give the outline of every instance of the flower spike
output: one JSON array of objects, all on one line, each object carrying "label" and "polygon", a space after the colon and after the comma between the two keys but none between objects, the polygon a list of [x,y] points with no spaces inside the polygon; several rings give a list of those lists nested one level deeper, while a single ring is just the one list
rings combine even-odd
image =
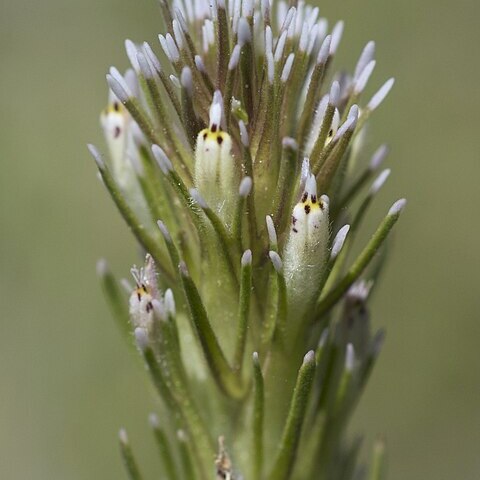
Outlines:
[{"label": "flower spike", "polygon": [[[362,153],[370,131],[363,128],[391,90],[394,80],[388,80],[369,98],[363,98],[376,70],[375,41],[361,45],[352,68],[334,71],[345,22],[330,24],[308,0],[158,0],[166,29],[159,33],[157,46],[125,39],[125,51],[132,67],[124,72],[112,67],[107,71],[108,102],[100,117],[108,158],[89,145],[100,178],[141,247],[146,263],[132,269],[133,281],[117,281],[104,260],[98,263],[98,275],[111,309],[130,345],[135,344],[161,400],[161,416],[150,419],[164,469],[159,474],[189,480],[209,480],[215,470],[218,479],[287,480],[294,478],[349,478],[359,473],[356,462],[360,441],[347,441],[346,424],[377,360],[384,333],[370,331],[370,297],[389,252],[384,245],[406,204],[403,199],[393,204],[366,245],[357,249],[357,236],[363,221],[391,173],[390,165],[383,166],[389,148],[383,145],[368,158]],[[122,455],[131,478],[138,480],[139,470],[132,467],[128,439],[122,434]],[[357,258],[349,258],[353,251],[361,251]]]}]

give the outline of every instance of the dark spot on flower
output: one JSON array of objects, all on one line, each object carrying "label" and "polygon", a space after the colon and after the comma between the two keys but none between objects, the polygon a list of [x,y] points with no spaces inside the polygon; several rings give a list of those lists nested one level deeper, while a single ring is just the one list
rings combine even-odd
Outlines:
[{"label": "dark spot on flower", "polygon": [[292,222],[294,226],[297,220],[296,217],[292,216]]},{"label": "dark spot on flower", "polygon": [[305,191],[302,197],[302,203],[303,203],[307,200],[308,196],[308,193],[306,192]]},{"label": "dark spot on flower", "polygon": [[211,129],[212,132],[216,132],[218,128],[219,127],[215,124],[212,124]]},{"label": "dark spot on flower", "polygon": [[223,137],[222,136],[218,136],[217,138],[217,142],[220,146],[221,145],[223,141]]},{"label": "dark spot on flower", "polygon": [[120,108],[120,107],[118,103],[119,102],[114,102],[113,104],[113,108],[115,112],[119,112]]},{"label": "dark spot on flower", "polygon": [[298,233],[298,230],[295,228],[292,229],[294,233]]},{"label": "dark spot on flower", "polygon": [[206,132],[203,134],[203,138],[205,141],[208,135]]},{"label": "dark spot on flower", "polygon": [[310,205],[305,205],[304,209],[306,214],[308,215],[310,213],[311,209]]},{"label": "dark spot on flower", "polygon": [[115,126],[114,133],[114,137],[115,139],[119,137],[121,133],[121,128],[117,126],[116,128]]},{"label": "dark spot on flower", "polygon": [[139,291],[137,291],[137,297],[138,301],[141,301],[141,295]]},{"label": "dark spot on flower", "polygon": [[152,302],[148,302],[146,306],[146,312],[149,313],[153,310],[153,306]]},{"label": "dark spot on flower", "polygon": [[317,199],[316,195],[311,195],[311,200],[312,204],[316,204],[317,200]]}]

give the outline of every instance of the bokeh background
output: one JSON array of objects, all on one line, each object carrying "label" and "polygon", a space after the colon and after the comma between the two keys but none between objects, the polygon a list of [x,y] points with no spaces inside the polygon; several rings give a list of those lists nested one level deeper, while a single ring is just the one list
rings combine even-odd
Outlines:
[{"label": "bokeh background", "polygon": [[[2,0],[0,4],[0,413],[0,478],[6,480],[49,479],[125,479],[118,455],[116,437],[118,428],[125,424],[143,462],[153,471],[157,461],[145,418],[157,402],[138,363],[126,349],[103,300],[95,275],[95,260],[105,255],[118,275],[126,275],[137,254],[130,235],[96,177],[94,165],[85,148],[86,141],[101,142],[97,116],[106,99],[104,75],[111,63],[126,68],[123,39],[153,41],[162,27],[155,0],[28,0]],[[380,433],[388,438],[391,480],[450,479],[474,480],[480,478],[480,326],[479,309],[480,160],[478,62],[480,2],[473,0],[409,0],[323,0],[320,12],[334,21],[343,17],[347,24],[338,63],[353,65],[364,44],[371,39],[377,40],[377,68],[371,88],[392,74],[398,79],[393,93],[374,117],[370,137],[372,148],[385,140],[393,147],[388,162],[394,172],[372,211],[372,227],[395,199],[405,195],[410,203],[396,230],[395,252],[374,305],[375,325],[387,327],[387,344],[357,413],[351,431],[365,431],[368,445]]]}]

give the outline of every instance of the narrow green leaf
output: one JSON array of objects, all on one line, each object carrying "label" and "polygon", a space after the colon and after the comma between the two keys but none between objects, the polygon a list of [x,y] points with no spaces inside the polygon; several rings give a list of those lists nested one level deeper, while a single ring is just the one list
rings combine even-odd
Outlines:
[{"label": "narrow green leaf", "polygon": [[101,283],[102,288],[113,316],[123,336],[131,343],[130,317],[129,316],[128,302],[126,296],[108,266],[107,262],[103,258],[97,262],[97,273]]},{"label": "narrow green leaf", "polygon": [[189,446],[190,442],[184,431],[180,430],[177,434],[181,464],[183,473],[182,480],[198,480],[198,476],[195,471]]},{"label": "narrow green leaf", "polygon": [[391,208],[387,215],[381,223],[372,237],[366,246],[357,258],[342,280],[329,292],[321,299],[317,305],[316,314],[316,318],[320,317],[324,314],[337,303],[350,287],[359,277],[375,255],[378,250],[387,237],[393,227],[399,218],[401,212],[406,202],[403,199],[396,202]]},{"label": "narrow green leaf", "polygon": [[277,457],[274,466],[268,480],[286,480],[290,478],[297,454],[298,446],[300,439],[302,427],[315,374],[315,351],[310,351],[305,355],[303,363],[299,371],[285,427],[283,432]]},{"label": "narrow green leaf", "polygon": [[142,480],[142,476],[139,469],[132,450],[130,445],[126,431],[123,428],[119,433],[119,438],[120,450],[123,462],[128,474],[130,480]]},{"label": "narrow green leaf", "polygon": [[[170,116],[164,105],[163,99],[160,93],[159,86],[153,76],[150,75],[145,77],[146,86],[152,100],[153,109],[156,116],[157,123],[162,132],[166,142],[170,147],[172,152],[180,161],[182,170],[184,171],[188,179],[192,181],[192,175],[190,171],[189,159],[192,157],[185,152],[185,147],[177,133],[173,131],[171,122],[169,118]],[[141,57],[146,62],[145,57],[141,54],[139,54],[139,62]],[[157,141],[153,142],[156,137],[149,139],[154,143],[158,143]]]},{"label": "narrow green leaf", "polygon": [[190,194],[193,199],[200,207],[210,222],[222,248],[220,252],[224,255],[233,283],[238,286],[239,281],[238,276],[238,269],[233,259],[239,256],[238,248],[238,244],[235,243],[232,235],[227,230],[223,222],[217,214],[209,207],[201,196],[197,189],[191,189]]},{"label": "narrow green leaf", "polygon": [[273,203],[273,207],[276,208],[274,218],[279,231],[283,232],[291,215],[292,200],[296,185],[295,179],[297,178],[299,165],[298,158],[298,145],[291,137],[285,137],[282,141],[282,147],[283,147],[279,174],[279,178]]},{"label": "narrow green leaf", "polygon": [[316,63],[311,75],[303,110],[300,118],[297,139],[299,145],[303,146],[308,134],[309,128],[314,114],[319,92],[321,88],[326,66],[325,62]]},{"label": "narrow green leaf", "polygon": [[230,56],[230,38],[228,24],[227,13],[225,7],[219,4],[217,10],[217,23],[216,21],[217,32],[217,88],[223,89],[226,80],[229,60]]},{"label": "narrow green leaf", "polygon": [[340,139],[338,143],[331,153],[331,154],[327,156],[317,175],[318,181],[317,189],[321,192],[326,192],[330,186],[337,171],[342,161],[344,155],[348,147],[353,136],[353,128],[348,130]]},{"label": "narrow green leaf", "polygon": [[170,445],[166,435],[160,427],[158,418],[154,413],[150,417],[149,422],[153,431],[161,459],[166,472],[168,480],[179,480],[181,479],[172,454]]},{"label": "narrow green leaf", "polygon": [[[314,145],[310,156],[312,164],[315,166],[314,172],[315,174],[317,169],[323,164],[324,158],[326,158],[325,143],[328,137],[332,127],[332,123],[336,107],[331,103],[329,102],[326,108],[322,123],[319,134],[316,140]],[[320,157],[323,152],[323,156],[321,159]]]},{"label": "narrow green leaf", "polygon": [[254,351],[253,358],[253,380],[254,384],[253,415],[253,425],[252,429],[253,433],[252,452],[253,460],[253,480],[259,480],[262,478],[263,460],[264,421],[264,382],[258,355],[258,353]]},{"label": "narrow green leaf", "polygon": [[177,407],[181,412],[193,442],[192,447],[193,452],[198,464],[198,470],[202,469],[203,462],[208,452],[213,452],[214,448],[213,442],[209,435],[206,424],[200,414],[198,407],[190,390],[187,377],[182,358],[179,351],[178,342],[174,328],[174,322],[162,311],[160,303],[156,300],[152,301],[154,315],[153,328],[155,336],[158,340],[159,344],[159,359],[163,368],[167,373],[166,382],[175,400]]},{"label": "narrow green leaf", "polygon": [[278,296],[277,299],[276,324],[276,332],[280,334],[280,335],[283,340],[286,333],[288,309],[287,300],[287,289],[285,277],[283,273],[283,264],[279,255],[275,251],[270,251],[269,255],[275,270],[276,274]]},{"label": "narrow green leaf", "polygon": [[193,327],[200,342],[205,358],[220,389],[227,395],[238,399],[242,397],[245,392],[240,379],[229,366],[223,351],[212,328],[206,311],[197,288],[193,280],[190,276],[184,262],[181,262],[179,266],[180,277],[185,295],[189,308]]},{"label": "narrow green leaf", "polygon": [[384,480],[386,477],[386,448],[385,443],[383,439],[378,439],[375,443],[373,450],[373,456],[370,476],[368,480]]},{"label": "narrow green leaf", "polygon": [[171,236],[171,235],[163,221],[158,220],[157,224],[161,232],[163,237],[170,257],[171,263],[174,269],[177,269],[180,262],[180,258],[178,250]]},{"label": "narrow green leaf", "polygon": [[233,363],[233,368],[241,374],[245,351],[250,310],[252,282],[252,254],[250,250],[248,250],[242,255],[241,266],[241,275],[239,301],[238,321],[236,337],[236,345]]},{"label": "narrow green leaf", "polygon": [[144,248],[148,252],[152,255],[160,271],[165,277],[167,281],[172,282],[174,277],[166,266],[165,256],[157,241],[152,237],[145,226],[139,220],[127,203],[117,186],[113,177],[104,163],[95,147],[89,144],[89,149],[92,155],[95,159],[104,184],[109,192],[113,200],[125,221],[131,229],[138,241]]}]

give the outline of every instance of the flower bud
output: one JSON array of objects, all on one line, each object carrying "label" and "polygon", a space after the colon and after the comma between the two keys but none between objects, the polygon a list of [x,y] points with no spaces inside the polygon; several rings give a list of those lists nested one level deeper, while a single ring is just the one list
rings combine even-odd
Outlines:
[{"label": "flower bud", "polygon": [[329,204],[328,197],[324,196],[317,198],[316,180],[314,175],[309,175],[305,183],[305,189],[300,202],[293,208],[292,222],[283,257],[284,261],[284,273],[287,285],[290,311],[299,316],[310,306],[316,294],[323,267],[326,261],[328,254],[329,220]]}]

